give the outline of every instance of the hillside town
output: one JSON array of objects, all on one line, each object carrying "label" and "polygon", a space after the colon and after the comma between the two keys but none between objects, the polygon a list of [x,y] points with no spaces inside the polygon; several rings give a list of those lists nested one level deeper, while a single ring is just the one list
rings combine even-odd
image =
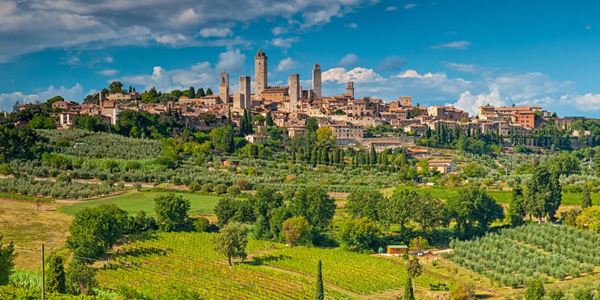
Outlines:
[{"label": "hillside town", "polygon": [[[428,131],[443,126],[451,130],[458,130],[467,135],[483,134],[495,136],[506,141],[512,136],[529,136],[536,129],[549,124],[563,130],[569,130],[572,123],[583,118],[577,117],[559,117],[554,113],[546,111],[540,106],[480,106],[478,115],[473,116],[453,106],[425,106],[414,104],[411,96],[399,96],[392,101],[370,97],[355,98],[355,82],[347,82],[345,90],[337,95],[322,95],[321,66],[314,63],[312,70],[311,87],[307,89],[301,85],[300,77],[298,73],[290,74],[286,86],[269,86],[268,55],[259,49],[254,59],[254,84],[250,76],[239,76],[239,91],[230,91],[230,76],[226,71],[220,74],[218,93],[192,97],[182,95],[175,101],[153,103],[142,101],[142,95],[134,90],[119,92],[102,91],[94,95],[93,101],[78,102],[65,100],[52,103],[61,128],[69,128],[77,116],[95,116],[103,118],[111,125],[115,125],[122,110],[144,111],[153,114],[163,114],[176,111],[187,125],[197,130],[209,130],[231,120],[238,124],[245,111],[265,116],[269,114],[276,126],[282,127],[290,138],[306,131],[305,122],[309,117],[318,118],[320,127],[330,127],[338,145],[375,147],[377,151],[413,144],[416,138],[421,137]],[[391,126],[398,134],[365,137],[365,129],[383,125]],[[573,144],[590,136],[590,132],[571,131]],[[246,138],[250,142],[259,141],[262,137],[260,131]],[[28,104],[21,104],[18,109],[25,109]]]}]

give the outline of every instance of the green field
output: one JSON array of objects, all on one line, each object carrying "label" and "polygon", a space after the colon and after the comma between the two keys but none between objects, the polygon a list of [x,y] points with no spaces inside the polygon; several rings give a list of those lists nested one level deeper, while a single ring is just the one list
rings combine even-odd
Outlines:
[{"label": "green field", "polygon": [[[144,211],[150,215],[154,215],[154,198],[159,195],[165,195],[171,193],[162,191],[129,191],[119,195],[111,197],[86,201],[72,205],[68,205],[62,206],[59,210],[69,215],[73,215],[84,208],[96,206],[103,204],[114,204],[129,213],[136,213],[140,211]],[[207,214],[211,213],[220,197],[216,196],[198,194],[194,193],[175,192],[176,195],[180,195],[190,201],[191,206],[190,211],[190,215],[201,214]]]},{"label": "green field", "polygon": [[[402,294],[403,285],[407,274],[404,260],[350,252],[338,249],[309,247],[288,247],[274,242],[250,240],[248,250],[249,258],[244,262],[229,268],[225,257],[214,252],[211,239],[214,234],[204,233],[161,233],[149,239],[128,244],[118,248],[118,252],[110,258],[111,263],[99,272],[97,277],[101,285],[110,290],[118,290],[122,285],[126,285],[153,299],[168,299],[181,298],[183,293],[193,293],[203,298],[218,299],[298,299],[313,298],[316,279],[316,266],[319,259],[323,260],[323,273],[327,298],[332,299],[364,298],[369,299],[394,299]],[[430,290],[429,283],[441,283],[452,284],[445,278],[434,277],[431,273],[426,272],[417,279],[417,295],[429,297],[438,293]],[[175,286],[185,284],[185,291],[178,290]]]}]

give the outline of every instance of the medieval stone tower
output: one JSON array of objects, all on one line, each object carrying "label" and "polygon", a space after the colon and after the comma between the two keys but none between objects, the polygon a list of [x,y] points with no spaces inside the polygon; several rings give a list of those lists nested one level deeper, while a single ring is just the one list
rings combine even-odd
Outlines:
[{"label": "medieval stone tower", "polygon": [[315,64],[313,65],[312,74],[312,87],[315,98],[321,98],[322,94],[321,93],[321,69],[319,64]]},{"label": "medieval stone tower", "polygon": [[229,74],[226,72],[222,72],[220,75],[219,92],[219,96],[222,102],[226,104],[229,103]]},{"label": "medieval stone tower", "polygon": [[300,86],[299,74],[295,73],[296,74],[291,74],[288,79],[288,81],[289,101],[290,109],[293,110],[297,108],[301,93]]},{"label": "medieval stone tower", "polygon": [[261,97],[262,92],[268,87],[268,77],[267,60],[267,56],[263,51],[259,49],[255,57],[255,93],[257,97]]},{"label": "medieval stone tower", "polygon": [[250,76],[240,76],[239,80],[239,103],[233,105],[237,108],[245,109],[249,109],[252,108],[251,89],[251,80]]},{"label": "medieval stone tower", "polygon": [[354,84],[351,80],[349,83],[348,81],[346,86],[347,94],[352,98],[350,99],[354,99]]}]

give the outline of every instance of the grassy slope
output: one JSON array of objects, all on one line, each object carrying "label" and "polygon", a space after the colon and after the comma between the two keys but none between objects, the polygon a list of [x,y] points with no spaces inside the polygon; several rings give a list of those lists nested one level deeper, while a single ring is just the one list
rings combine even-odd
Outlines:
[{"label": "grassy slope", "polygon": [[42,241],[45,245],[46,253],[50,253],[54,250],[63,246],[68,234],[68,227],[71,221],[71,217],[56,211],[57,206],[53,204],[43,204],[37,212],[36,205],[27,202],[7,201],[0,201],[0,235],[4,236],[3,242],[14,241],[17,255],[15,262],[18,269],[37,270],[39,263],[39,251]]},{"label": "grassy slope", "polygon": [[[237,264],[232,268],[228,266],[224,257],[213,250],[211,239],[213,234],[201,233],[162,233],[151,239],[121,246],[118,254],[111,257],[112,267],[99,271],[98,279],[104,288],[117,289],[124,284],[137,289],[153,298],[178,296],[169,294],[172,286],[184,283],[190,289],[202,296],[211,298],[252,299],[313,298],[317,260],[321,259],[323,263],[323,274],[328,297],[336,299],[346,298],[393,299],[402,294],[406,271],[403,260],[398,258],[385,258],[333,249],[298,247],[291,248],[272,242],[251,240],[248,251],[249,257],[245,263]],[[429,283],[450,283],[451,279],[438,277],[426,271],[417,281],[417,294],[428,299],[436,294],[429,290]]]},{"label": "grassy slope", "polygon": [[[114,204],[130,213],[136,213],[142,210],[151,215],[154,215],[154,198],[159,195],[164,195],[170,192],[144,191],[131,191],[112,197],[87,201],[71,205],[61,206],[60,211],[72,216],[77,212],[84,208],[96,206],[103,204]],[[191,204],[190,215],[211,213],[219,198],[218,196],[203,195],[192,193],[188,193],[176,192],[177,195],[180,195],[189,200]]]}]

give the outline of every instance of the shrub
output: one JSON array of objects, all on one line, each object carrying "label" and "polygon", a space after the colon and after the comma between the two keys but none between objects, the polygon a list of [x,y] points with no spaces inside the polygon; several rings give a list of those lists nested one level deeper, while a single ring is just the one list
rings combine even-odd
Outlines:
[{"label": "shrub", "polygon": [[363,217],[358,219],[349,219],[341,223],[338,234],[338,241],[342,248],[353,251],[370,250],[375,248],[379,240],[379,229],[375,223],[367,218]]},{"label": "shrub", "polygon": [[203,217],[199,217],[201,218],[197,218],[194,222],[194,227],[197,232],[206,232],[210,225],[210,221],[207,218]]},{"label": "shrub", "polygon": [[213,191],[216,195],[222,195],[226,193],[227,192],[227,188],[226,185],[222,184],[218,184],[214,186]]},{"label": "shrub", "polygon": [[281,232],[285,239],[287,243],[292,246],[302,244],[309,244],[311,240],[310,226],[308,222],[304,217],[299,216],[290,218],[284,221],[282,225]]},{"label": "shrub", "polygon": [[157,221],[159,229],[165,232],[183,230],[188,224],[188,214],[190,207],[190,201],[183,198],[181,195],[169,194],[167,195],[160,195],[155,198],[155,210],[157,217]]},{"label": "shrub", "polygon": [[241,191],[239,187],[234,185],[227,188],[227,194],[230,196],[234,197],[238,196],[241,192]]}]

